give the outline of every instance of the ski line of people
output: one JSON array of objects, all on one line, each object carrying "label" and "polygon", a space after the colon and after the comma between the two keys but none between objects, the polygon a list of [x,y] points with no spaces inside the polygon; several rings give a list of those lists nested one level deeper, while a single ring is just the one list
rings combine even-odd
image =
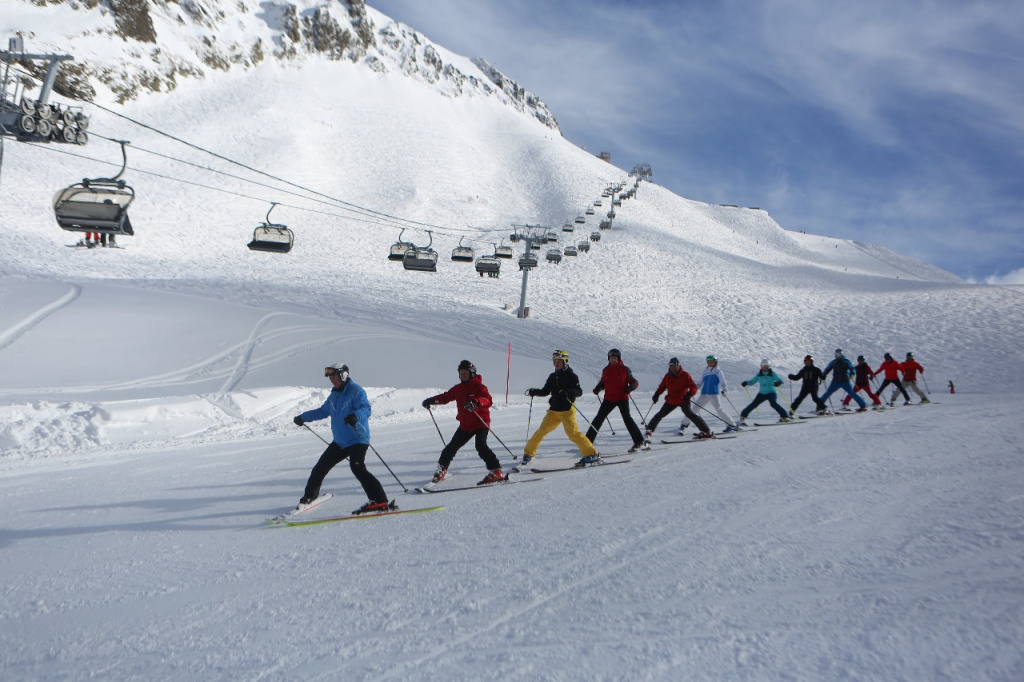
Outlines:
[{"label": "ski line of people", "polygon": [[[526,390],[527,397],[548,397],[549,407],[539,427],[526,441],[522,458],[510,471],[528,471],[544,438],[560,426],[582,454],[577,468],[602,463],[594,443],[609,414],[616,408],[634,444],[627,452],[648,451],[651,437],[662,420],[678,407],[685,415],[677,433],[682,436],[691,423],[699,430],[694,439],[715,438],[714,432],[692,406],[718,417],[726,426],[725,433],[741,430],[750,414],[762,403],[767,401],[785,423],[792,419],[804,398],[811,397],[818,414],[828,414],[827,400],[839,390],[845,391],[844,407],[856,400],[859,413],[868,409],[860,391],[872,399],[876,409],[881,409],[884,388],[893,385],[890,407],[901,393],[907,406],[912,403],[906,388],[913,390],[925,404],[931,401],[917,385],[917,376],[925,371],[909,351],[903,363],[896,362],[888,351],[878,369],[873,371],[862,354],[854,365],[839,348],[824,370],[815,366],[813,355],[804,356],[804,367],[788,379],[801,382],[800,393],[787,410],[778,403],[778,390],[784,383],[767,358],[761,360],[759,372],[740,386],[758,386],[758,392],[741,412],[738,422],[722,408],[720,397],[726,397],[727,382],[715,356],[709,354],[699,385],[675,357],[669,360],[667,371],[652,396],[652,408],[664,393],[665,402],[641,433],[630,411],[631,394],[640,386],[617,348],[608,351],[607,362],[592,393],[605,393],[595,418],[584,435],[579,428],[575,414],[583,415],[575,403],[584,394],[578,377],[569,365],[569,353],[560,349],[552,353],[553,370],[541,387]],[[323,369],[333,388],[322,406],[293,417],[297,426],[330,417],[333,438],[310,473],[297,510],[317,502],[324,479],[336,465],[347,459],[351,469],[369,500],[352,514],[379,513],[395,509],[377,478],[366,468],[365,459],[370,443],[369,418],[372,412],[365,390],[351,379],[348,365],[338,362]],[[494,400],[472,362],[463,359],[457,367],[459,382],[447,391],[421,401],[424,408],[456,402],[458,427],[441,451],[432,484],[444,480],[457,452],[472,440],[489,473],[477,485],[493,484],[508,480],[487,440],[490,433],[490,409]],[[824,395],[818,397],[818,388],[831,373],[832,379]],[[881,374],[885,378],[875,393],[871,381]]]}]

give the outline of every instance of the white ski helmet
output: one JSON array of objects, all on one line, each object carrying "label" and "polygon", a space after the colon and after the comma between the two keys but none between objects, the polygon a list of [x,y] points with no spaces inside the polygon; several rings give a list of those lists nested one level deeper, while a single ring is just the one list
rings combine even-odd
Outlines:
[{"label": "white ski helmet", "polygon": [[342,383],[347,382],[349,377],[349,369],[345,363],[336,363],[335,364],[326,366],[324,372],[325,377],[328,377],[336,373],[340,375]]}]

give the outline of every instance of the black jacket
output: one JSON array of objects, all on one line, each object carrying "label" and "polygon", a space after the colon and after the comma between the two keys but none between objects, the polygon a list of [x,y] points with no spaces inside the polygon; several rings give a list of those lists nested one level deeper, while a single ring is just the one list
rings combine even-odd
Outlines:
[{"label": "black jacket", "polygon": [[803,380],[802,387],[811,388],[816,388],[824,378],[822,370],[813,364],[809,366],[804,366],[797,374],[789,374],[788,377],[792,381]]},{"label": "black jacket", "polygon": [[535,395],[542,396],[550,395],[549,404],[551,411],[568,411],[572,409],[572,403],[582,395],[582,390],[577,376],[567,364],[563,369],[557,370],[550,374],[543,388],[536,391]]}]

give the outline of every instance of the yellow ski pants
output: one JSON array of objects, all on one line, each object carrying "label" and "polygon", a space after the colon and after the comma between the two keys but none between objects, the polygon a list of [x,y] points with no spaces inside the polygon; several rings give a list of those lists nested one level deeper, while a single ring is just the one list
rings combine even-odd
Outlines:
[{"label": "yellow ski pants", "polygon": [[564,411],[548,410],[539,427],[526,443],[524,454],[535,456],[539,445],[543,438],[561,425],[564,429],[569,439],[576,444],[582,454],[586,456],[597,454],[595,447],[578,428],[574,410]]}]

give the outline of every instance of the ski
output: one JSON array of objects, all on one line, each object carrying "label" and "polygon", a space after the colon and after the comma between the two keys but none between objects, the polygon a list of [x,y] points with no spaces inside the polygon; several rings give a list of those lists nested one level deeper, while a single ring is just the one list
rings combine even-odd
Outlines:
[{"label": "ski", "polygon": [[267,519],[267,522],[273,525],[277,525],[299,514],[301,514],[317,506],[323,502],[334,497],[334,493],[325,493],[306,505],[300,504],[294,509],[274,517]]},{"label": "ski", "polygon": [[540,477],[524,479],[519,479],[511,480],[507,475],[504,481],[486,484],[479,484],[468,486],[434,488],[431,484],[414,489],[420,493],[439,493],[472,490],[508,485],[517,483],[530,482],[542,480]]},{"label": "ski", "polygon": [[613,462],[608,462],[604,461],[593,464],[582,466],[572,466],[568,467],[544,469],[533,468],[529,470],[534,473],[549,473],[565,471],[572,471],[589,469],[596,467],[620,464],[624,464],[633,461],[630,459],[626,460],[617,460]]},{"label": "ski", "polygon": [[803,422],[793,420],[786,422],[762,423],[754,423],[754,426],[759,427],[777,426],[790,425],[800,424]]},{"label": "ski", "polygon": [[702,442],[706,441],[711,442],[718,440],[732,439],[737,437],[730,435],[725,436],[716,436],[713,438],[697,439],[699,438],[671,440],[661,440],[661,443],[674,445],[675,444]]},{"label": "ski", "polygon": [[320,519],[301,520],[295,521],[288,519],[282,520],[281,526],[293,527],[308,526],[353,520],[368,519],[403,514],[414,514],[435,511],[444,509],[444,505],[431,507],[405,510],[400,510],[396,509],[383,512],[370,513],[357,515],[356,514]]}]

